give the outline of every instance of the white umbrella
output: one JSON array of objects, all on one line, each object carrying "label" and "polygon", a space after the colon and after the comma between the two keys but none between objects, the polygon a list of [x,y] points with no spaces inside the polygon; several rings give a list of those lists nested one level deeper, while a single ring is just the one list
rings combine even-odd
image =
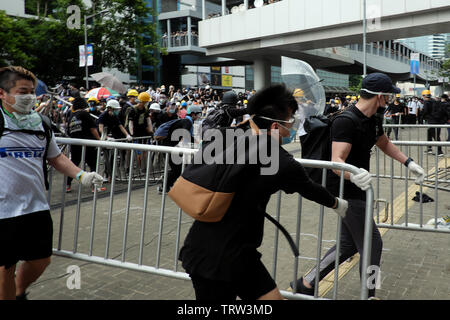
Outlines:
[{"label": "white umbrella", "polygon": [[101,73],[96,73],[91,75],[93,79],[101,84],[102,86],[110,88],[122,94],[126,92],[127,91],[125,87],[120,80],[117,79],[114,75],[104,72],[99,72]]}]

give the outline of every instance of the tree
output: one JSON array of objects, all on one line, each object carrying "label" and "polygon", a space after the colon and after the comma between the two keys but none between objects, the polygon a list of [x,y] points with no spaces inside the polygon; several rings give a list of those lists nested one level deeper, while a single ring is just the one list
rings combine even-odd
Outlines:
[{"label": "tree", "polygon": [[[75,77],[82,85],[84,74],[84,68],[79,68],[79,45],[84,45],[83,17],[107,9],[112,13],[102,16],[96,16],[93,23],[88,21],[92,26],[88,27],[88,43],[92,43],[94,47],[94,66],[90,68],[90,73],[101,71],[102,67],[116,68],[121,71],[136,74],[139,63],[137,56],[138,52],[142,62],[155,66],[159,63],[152,53],[159,49],[155,26],[152,19],[153,13],[152,9],[146,6],[146,0],[93,0],[93,6],[92,10],[87,10],[83,0],[26,0],[26,6],[30,13],[36,15],[36,18],[12,18],[0,11],[0,40],[2,44],[0,51],[0,65],[14,64],[23,66],[33,71],[37,76],[48,84],[52,84],[61,81],[63,77]],[[67,28],[66,23],[68,18],[67,9],[71,5],[78,5],[81,10],[81,29],[73,30]]]},{"label": "tree", "polygon": [[356,93],[359,92],[362,86],[362,81],[363,77],[360,75],[350,75],[349,78],[349,88],[351,91]]}]

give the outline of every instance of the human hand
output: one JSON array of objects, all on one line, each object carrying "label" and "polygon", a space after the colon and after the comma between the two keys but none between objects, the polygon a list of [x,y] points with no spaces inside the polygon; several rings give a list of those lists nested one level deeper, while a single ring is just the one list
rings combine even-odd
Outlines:
[{"label": "human hand", "polygon": [[80,176],[79,179],[80,183],[84,186],[89,187],[93,184],[96,185],[102,185],[103,183],[103,177],[97,173],[95,172],[87,172],[83,171]]},{"label": "human hand", "polygon": [[345,200],[341,198],[336,198],[337,202],[337,204],[336,208],[333,209],[337,214],[343,218],[345,218],[347,209],[348,209],[348,202]]},{"label": "human hand", "polygon": [[423,183],[425,174],[423,168],[418,165],[413,161],[411,161],[408,165],[408,169],[417,176],[416,180],[414,181],[418,184],[419,184]]},{"label": "human hand", "polygon": [[372,178],[370,174],[366,169],[360,168],[360,173],[355,175],[356,174],[351,173],[350,175],[350,179],[352,183],[353,183],[357,186],[364,191],[365,191],[370,188]]}]

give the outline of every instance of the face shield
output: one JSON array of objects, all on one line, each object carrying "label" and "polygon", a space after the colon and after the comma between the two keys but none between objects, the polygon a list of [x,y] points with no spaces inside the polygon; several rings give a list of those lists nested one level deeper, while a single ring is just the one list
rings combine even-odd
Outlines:
[{"label": "face shield", "polygon": [[282,57],[281,68],[281,75],[282,81],[289,89],[293,91],[293,94],[296,99],[299,106],[299,112],[302,118],[308,118],[312,116],[322,115],[324,111],[326,102],[325,91],[321,82],[322,81],[317,75],[309,64],[303,61],[286,57]]}]

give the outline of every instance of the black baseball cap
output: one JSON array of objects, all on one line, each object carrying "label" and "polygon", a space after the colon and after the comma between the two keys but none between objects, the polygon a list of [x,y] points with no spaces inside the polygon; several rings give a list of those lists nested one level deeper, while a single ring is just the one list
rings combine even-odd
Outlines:
[{"label": "black baseball cap", "polygon": [[380,73],[373,73],[368,75],[363,79],[362,84],[362,89],[366,89],[373,92],[392,93],[397,94],[402,92],[398,87],[394,86],[391,79],[386,74]]}]

